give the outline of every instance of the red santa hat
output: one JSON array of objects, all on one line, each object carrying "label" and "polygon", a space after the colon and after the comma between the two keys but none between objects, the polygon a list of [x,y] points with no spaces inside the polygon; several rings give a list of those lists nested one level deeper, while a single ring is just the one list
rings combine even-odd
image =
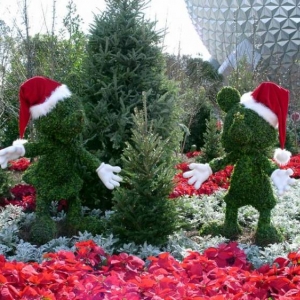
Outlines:
[{"label": "red santa hat", "polygon": [[39,118],[46,115],[53,110],[58,102],[70,97],[71,93],[66,85],[64,85],[51,79],[39,76],[36,76],[26,81],[21,85],[19,93],[20,108],[19,113],[19,130],[20,138],[22,139],[24,135],[26,128],[30,118],[35,119]]},{"label": "red santa hat", "polygon": [[278,164],[283,165],[287,164],[290,160],[291,154],[290,152],[284,149],[285,145],[286,135],[286,123],[288,111],[289,97],[289,91],[283,88],[272,82],[263,82],[252,92],[244,94],[241,98],[241,102],[245,107],[250,109],[254,111],[264,119],[272,126],[275,128],[278,128],[279,135],[280,149],[276,149],[274,155],[274,159]]}]

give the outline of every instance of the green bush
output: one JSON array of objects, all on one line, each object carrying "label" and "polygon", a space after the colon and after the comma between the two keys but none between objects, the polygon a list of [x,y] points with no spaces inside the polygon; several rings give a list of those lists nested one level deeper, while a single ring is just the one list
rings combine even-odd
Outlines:
[{"label": "green bush", "polygon": [[217,232],[229,238],[235,238],[241,233],[241,228],[238,222],[238,212],[239,208],[249,205],[253,206],[259,213],[255,239],[257,244],[262,246],[272,242],[279,242],[283,238],[280,232],[271,224],[271,212],[277,202],[270,181],[270,174],[279,167],[270,160],[268,155],[270,148],[275,147],[277,140],[278,131],[254,111],[239,103],[240,94],[236,89],[229,87],[224,87],[218,94],[218,102],[223,110],[227,113],[225,119],[221,140],[226,153],[222,158],[216,158],[208,163],[214,173],[229,164],[234,166],[234,170],[231,177],[230,186],[224,198],[226,205],[225,220],[223,225],[213,224],[206,224],[201,231],[206,234]]},{"label": "green bush", "polygon": [[200,162],[208,162],[213,159],[219,157],[223,156],[225,153],[224,149],[221,143],[221,132],[219,128],[217,122],[219,121],[214,117],[210,117],[212,118],[206,120],[206,131],[204,134],[204,138],[205,142],[203,147],[199,150],[201,150],[201,154],[196,160]]},{"label": "green bush", "polygon": [[206,130],[206,121],[210,118],[211,110],[210,106],[206,104],[204,104],[199,110],[197,114],[195,116],[189,129],[189,134],[186,140],[185,146],[184,149],[185,152],[189,152],[191,148],[192,145],[196,145],[196,149],[199,150],[204,144],[204,134]]}]

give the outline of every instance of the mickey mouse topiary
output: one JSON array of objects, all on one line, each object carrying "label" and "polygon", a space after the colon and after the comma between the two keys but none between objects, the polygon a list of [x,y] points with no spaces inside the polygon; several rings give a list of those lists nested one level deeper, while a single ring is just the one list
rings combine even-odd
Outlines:
[{"label": "mickey mouse topiary", "polygon": [[[23,178],[26,182],[36,187],[36,218],[30,233],[32,240],[40,244],[48,241],[56,235],[56,226],[50,216],[49,207],[53,200],[68,199],[67,225],[69,232],[74,233],[78,230],[87,230],[96,234],[101,228],[101,222],[95,218],[89,217],[83,218],[81,214],[81,204],[79,195],[83,182],[80,175],[79,166],[85,165],[88,170],[97,172],[99,177],[107,188],[112,189],[120,184],[121,178],[113,172],[119,173],[121,169],[104,163],[100,164],[97,158],[84,149],[78,138],[85,125],[85,118],[81,101],[77,96],[72,94],[67,86],[47,78],[37,76],[28,80],[21,85],[19,96],[20,101],[19,127],[21,140],[16,140],[12,146],[0,150],[0,163],[2,168],[6,168],[8,161],[24,156],[38,158],[36,162],[27,170]],[[30,117],[34,120],[37,136],[37,142],[29,142],[22,140]]]},{"label": "mickey mouse topiary", "polygon": [[226,152],[225,156],[213,160],[206,164],[193,163],[189,165],[191,170],[183,174],[184,178],[189,178],[188,183],[193,184],[197,190],[206,179],[213,173],[230,164],[235,166],[231,179],[230,186],[225,196],[226,208],[224,224],[207,224],[201,232],[221,234],[229,238],[237,237],[242,231],[238,223],[238,208],[248,205],[252,206],[260,213],[255,236],[257,245],[264,245],[274,242],[279,242],[283,238],[279,231],[271,224],[271,210],[276,206],[276,201],[271,184],[270,175],[280,195],[295,181],[289,177],[294,173],[291,169],[285,170],[280,170],[277,165],[268,158],[268,151],[276,145],[277,133],[277,126],[279,131],[279,137],[281,149],[276,149],[274,159],[277,163],[283,165],[288,163],[291,153],[284,149],[289,92],[281,87],[271,82],[264,82],[251,93],[246,93],[241,97],[238,91],[231,87],[225,87],[217,94],[217,101],[222,110],[227,113],[225,119],[221,141]]}]

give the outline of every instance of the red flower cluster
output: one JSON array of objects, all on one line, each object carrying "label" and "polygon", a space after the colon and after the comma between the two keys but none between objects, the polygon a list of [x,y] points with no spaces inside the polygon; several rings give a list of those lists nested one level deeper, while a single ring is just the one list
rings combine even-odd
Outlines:
[{"label": "red flower cluster", "polygon": [[272,266],[264,266],[257,270],[253,270],[247,262],[245,253],[233,242],[222,245],[217,248],[209,248],[202,254],[192,251],[181,263],[168,253],[163,253],[155,257],[148,257],[149,265],[138,257],[124,253],[110,256],[92,241],[77,242],[75,252],[61,251],[45,255],[45,261],[40,264],[11,261],[6,261],[4,257],[0,255],[0,298],[4,300],[33,300],[38,299],[59,300],[84,299],[89,300],[96,299],[111,300],[115,299],[146,300],[223,300],[231,299],[236,300],[275,299],[300,299],[300,279],[299,253],[290,253],[288,259],[277,258]]},{"label": "red flower cluster", "polygon": [[193,152],[189,152],[185,154],[187,158],[192,158],[200,155],[202,153],[199,151],[191,151]]},{"label": "red flower cluster", "polygon": [[28,168],[30,164],[30,160],[27,158],[24,157],[13,161],[11,161],[9,163],[9,170],[18,171],[24,171]]},{"label": "red flower cluster", "polygon": [[[18,184],[11,188],[10,192],[12,196],[11,198],[1,198],[0,205],[1,206],[3,207],[10,204],[20,206],[22,207],[24,211],[28,212],[32,212],[35,211],[36,205],[36,192],[35,188],[31,185],[25,184]],[[57,209],[59,212],[63,210],[66,211],[68,206],[67,200],[63,199],[62,199],[60,200],[59,200]]]},{"label": "red flower cluster", "polygon": [[30,185],[23,184],[19,184],[10,189],[10,192],[12,196],[11,198],[1,198],[1,201],[0,206],[5,206],[10,204],[20,206],[22,207],[24,211],[30,212],[35,211],[36,203],[36,192],[34,187]]},{"label": "red flower cluster", "polygon": [[233,168],[232,166],[228,166],[224,169],[211,175],[208,180],[203,183],[200,189],[196,190],[193,186],[188,184],[188,180],[182,176],[183,173],[189,170],[188,163],[181,163],[176,166],[177,169],[183,171],[177,174],[176,174],[174,178],[176,185],[173,191],[168,198],[176,198],[185,195],[190,195],[188,196],[196,195],[200,195],[204,194],[209,195],[213,193],[220,188],[228,189],[230,183],[230,179]]},{"label": "red flower cluster", "polygon": [[292,156],[288,164],[283,167],[282,168],[282,169],[286,169],[291,168],[294,172],[294,174],[290,177],[296,178],[300,178],[300,154],[294,156]]}]

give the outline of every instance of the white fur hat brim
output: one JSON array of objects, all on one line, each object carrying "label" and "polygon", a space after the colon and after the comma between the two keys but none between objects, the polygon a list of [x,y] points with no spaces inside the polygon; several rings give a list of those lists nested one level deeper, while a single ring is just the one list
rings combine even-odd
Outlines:
[{"label": "white fur hat brim", "polygon": [[242,104],[247,108],[252,110],[255,112],[265,120],[272,126],[275,128],[279,127],[278,126],[278,118],[276,114],[270,109],[266,106],[261,103],[257,102],[253,97],[251,92],[242,95],[240,102]]},{"label": "white fur hat brim", "polygon": [[48,114],[48,113],[52,111],[58,102],[70,97],[72,94],[66,85],[60,85],[54,90],[48,98],[46,98],[44,102],[40,104],[30,107],[30,112],[32,120],[33,119],[37,119]]}]

